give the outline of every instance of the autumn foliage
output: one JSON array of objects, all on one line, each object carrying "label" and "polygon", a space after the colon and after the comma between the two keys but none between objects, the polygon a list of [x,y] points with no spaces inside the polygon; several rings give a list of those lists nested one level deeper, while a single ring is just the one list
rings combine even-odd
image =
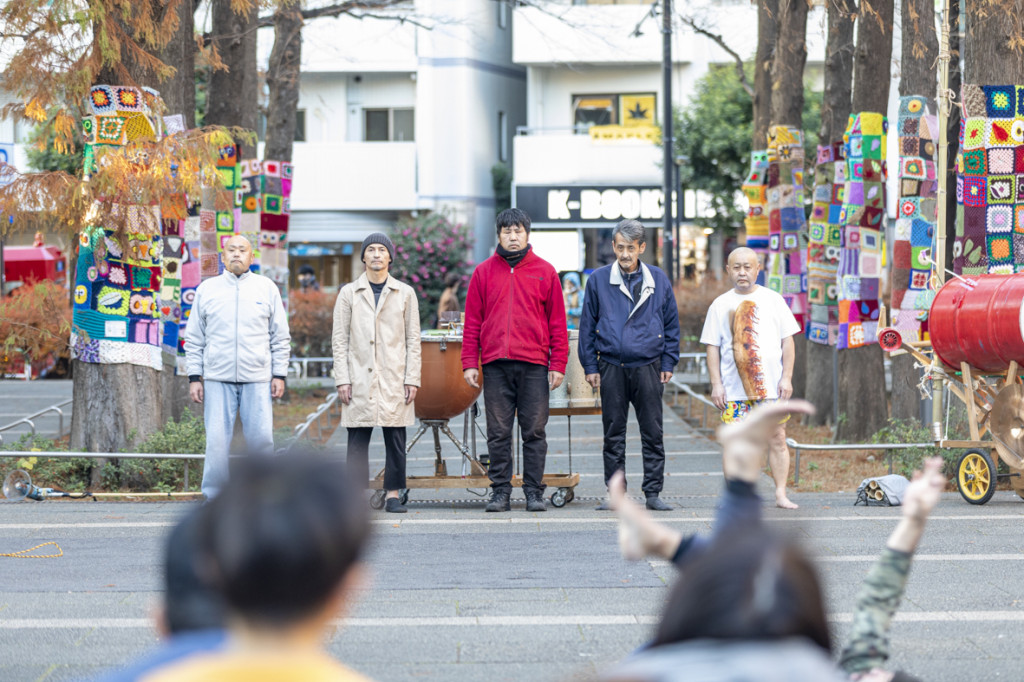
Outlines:
[{"label": "autumn foliage", "polygon": [[68,342],[71,328],[72,310],[67,291],[61,286],[51,281],[44,281],[20,287],[0,302],[0,338],[3,342],[0,364],[3,372],[7,372],[23,359],[28,362],[44,359],[51,354],[58,358],[67,358],[69,349]]},{"label": "autumn foliage", "polygon": [[289,318],[289,329],[292,337],[293,353],[300,357],[323,357],[332,355],[331,339],[333,323],[333,311],[336,295],[314,291],[305,292],[298,290],[291,290],[288,296]]}]

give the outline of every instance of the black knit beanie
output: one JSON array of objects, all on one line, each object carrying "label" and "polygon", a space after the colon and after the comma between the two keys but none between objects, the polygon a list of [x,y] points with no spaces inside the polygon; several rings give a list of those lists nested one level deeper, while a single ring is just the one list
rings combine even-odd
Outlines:
[{"label": "black knit beanie", "polygon": [[395,259],[394,245],[390,238],[384,233],[377,232],[371,234],[364,239],[361,249],[360,260],[364,260],[365,252],[369,245],[374,244],[380,244],[386,246],[392,261]]}]

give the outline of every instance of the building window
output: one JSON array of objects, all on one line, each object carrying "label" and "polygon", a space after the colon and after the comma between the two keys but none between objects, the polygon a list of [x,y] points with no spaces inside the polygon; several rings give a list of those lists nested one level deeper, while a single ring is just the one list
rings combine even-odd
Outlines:
[{"label": "building window", "polygon": [[364,109],[364,141],[414,141],[414,108],[383,108],[381,109]]},{"label": "building window", "polygon": [[606,94],[574,95],[572,99],[573,123],[577,133],[585,134],[593,126],[615,125],[634,126],[656,125],[656,97],[654,93],[637,93],[635,94]]},{"label": "building window", "polygon": [[507,162],[508,158],[508,130],[507,117],[505,112],[499,110],[498,115],[498,160],[501,162]]},{"label": "building window", "polygon": [[497,19],[499,28],[504,29],[507,27],[508,19],[508,5],[507,0],[497,0],[498,10],[498,17]]}]

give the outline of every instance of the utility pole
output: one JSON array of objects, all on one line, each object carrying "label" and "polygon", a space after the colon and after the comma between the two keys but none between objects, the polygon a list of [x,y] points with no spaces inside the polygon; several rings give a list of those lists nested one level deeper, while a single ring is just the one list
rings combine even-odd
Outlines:
[{"label": "utility pole", "polygon": [[[671,0],[663,0],[662,24],[663,52],[662,74],[663,78],[663,113],[662,130],[663,152],[663,179],[664,209],[662,230],[663,240],[663,257],[662,266],[667,275],[672,279],[674,254],[675,250],[672,230],[673,214],[671,201],[674,190],[673,173],[674,167],[672,101],[672,52],[671,48],[672,32]],[[676,201],[682,201],[680,196]]]}]

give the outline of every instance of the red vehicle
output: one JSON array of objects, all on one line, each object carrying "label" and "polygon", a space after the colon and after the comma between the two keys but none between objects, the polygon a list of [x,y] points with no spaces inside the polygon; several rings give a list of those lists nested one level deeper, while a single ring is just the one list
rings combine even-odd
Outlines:
[{"label": "red vehicle", "polygon": [[5,246],[3,251],[4,267],[4,284],[20,281],[24,284],[37,281],[50,280],[62,285],[66,285],[67,274],[65,257],[58,248],[51,246]]}]

